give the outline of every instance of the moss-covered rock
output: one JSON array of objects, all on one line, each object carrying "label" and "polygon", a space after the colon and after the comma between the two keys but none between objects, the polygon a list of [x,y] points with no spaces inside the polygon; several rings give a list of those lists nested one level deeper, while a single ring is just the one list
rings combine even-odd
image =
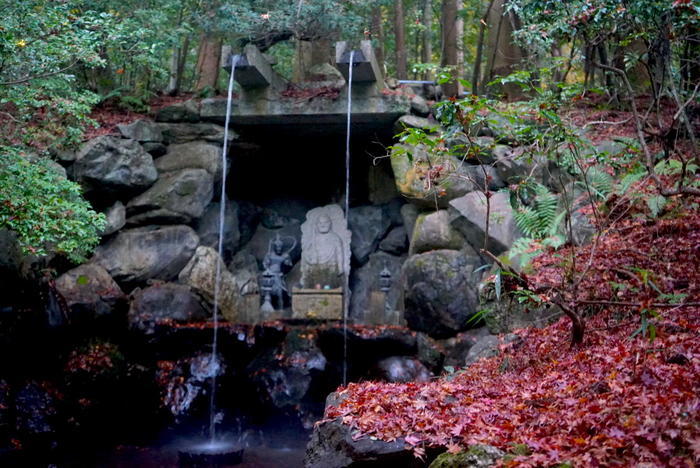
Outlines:
[{"label": "moss-covered rock", "polygon": [[500,459],[504,456],[504,452],[495,447],[483,445],[470,446],[469,450],[454,454],[448,453],[444,453],[437,457],[429,466],[429,468],[472,468],[491,467]]}]

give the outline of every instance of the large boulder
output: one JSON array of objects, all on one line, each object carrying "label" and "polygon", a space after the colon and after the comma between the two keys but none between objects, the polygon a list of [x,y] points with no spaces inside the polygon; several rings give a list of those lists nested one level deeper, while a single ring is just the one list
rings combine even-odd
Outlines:
[{"label": "large boulder", "polygon": [[182,323],[205,320],[209,315],[208,311],[204,308],[199,298],[194,294],[189,286],[172,283],[160,283],[143,289],[137,289],[132,292],[132,300],[128,315],[128,320],[131,328],[147,334],[153,334],[158,323]]},{"label": "large boulder", "polygon": [[118,124],[117,127],[121,134],[126,138],[136,140],[142,143],[150,142],[155,143],[159,143],[163,141],[163,137],[162,132],[158,125],[154,122],[140,119],[128,124]]},{"label": "large boulder", "polygon": [[363,206],[350,209],[349,218],[349,226],[352,233],[351,242],[351,252],[356,261],[360,264],[364,264],[372,253],[376,250],[381,240],[385,235],[391,226],[391,221],[385,214],[384,210],[379,206]]},{"label": "large boulder", "polygon": [[448,337],[476,325],[472,319],[477,311],[478,297],[473,272],[479,261],[477,257],[471,257],[460,251],[448,250],[437,250],[410,257],[403,266],[404,316],[409,327],[415,330],[424,332],[434,337]]},{"label": "large boulder", "polygon": [[128,222],[132,224],[179,223],[186,224],[201,216],[213,197],[213,176],[203,169],[184,169],[177,171],[163,173],[155,184],[145,192],[130,201],[127,205],[127,210],[129,215]]},{"label": "large boulder", "polygon": [[[224,127],[210,123],[158,123],[159,127],[163,133],[164,141],[168,144],[178,144],[190,142],[197,140],[203,140],[207,142],[223,145],[224,135]],[[228,139],[230,143],[236,138],[236,134],[232,131],[228,131]]]},{"label": "large boulder", "polygon": [[187,143],[177,144],[173,144],[168,147],[166,154],[155,161],[155,165],[159,172],[165,172],[176,171],[189,168],[202,169],[208,172],[217,182],[221,180],[222,176],[222,151],[220,146],[202,141],[193,141]]},{"label": "large boulder", "polygon": [[449,215],[447,210],[439,210],[431,213],[420,214],[416,220],[409,251],[411,255],[425,252],[435,250],[445,249],[450,250],[459,250],[464,246],[465,241],[458,231],[451,226],[449,219]]},{"label": "large boulder", "polygon": [[126,208],[121,201],[117,201],[110,207],[104,211],[107,223],[101,232],[101,236],[106,236],[114,233],[123,228],[126,224]]},{"label": "large boulder", "polygon": [[70,311],[72,321],[110,316],[115,310],[118,304],[126,299],[121,289],[105,269],[95,263],[87,263],[70,270],[56,279],[56,289],[65,299]]},{"label": "large boulder", "polygon": [[220,272],[220,280],[218,293],[218,307],[225,319],[233,323],[239,322],[239,313],[237,302],[236,284],[232,275],[226,268],[216,250],[209,247],[199,246],[187,265],[182,270],[178,277],[180,283],[188,285],[210,303],[214,305],[216,291],[217,264],[219,264]]},{"label": "large boulder", "polygon": [[190,100],[164,107],[158,110],[156,114],[156,121],[161,122],[198,122],[200,119],[200,106],[199,101],[193,100]]},{"label": "large boulder", "polygon": [[416,221],[420,212],[417,206],[410,203],[406,203],[401,207],[400,211],[402,222],[405,227],[409,242],[411,242]]},{"label": "large boulder", "polygon": [[[352,293],[350,297],[350,316],[360,323],[381,325],[390,324],[398,325],[400,320],[401,300],[401,267],[406,257],[399,257],[382,252],[378,252],[369,256],[369,260],[363,265],[351,271],[350,286]],[[385,268],[391,273],[391,286],[386,295],[381,291],[379,283],[380,274]]]},{"label": "large boulder", "polygon": [[[223,259],[228,262],[238,250],[240,243],[240,238],[238,208],[238,204],[234,201],[226,200],[225,207],[223,233]],[[211,248],[218,249],[220,221],[220,211],[221,205],[219,201],[208,205],[203,214],[197,221],[195,228],[200,238],[200,244]]]},{"label": "large boulder", "polygon": [[154,226],[123,230],[105,244],[97,248],[93,258],[93,262],[105,268],[114,279],[120,283],[134,286],[150,279],[158,279],[166,281],[174,279],[193,255],[199,243],[199,239],[195,232],[188,226],[177,225],[158,227]]},{"label": "large boulder", "polygon": [[356,438],[349,426],[343,424],[339,418],[331,421],[324,421],[315,426],[310,441],[307,446],[304,464],[305,468],[337,468],[366,466],[387,467],[399,466],[409,468],[425,467],[425,462],[415,457],[403,438],[398,439],[392,442],[385,442],[374,438],[364,437]]},{"label": "large boulder", "polygon": [[417,359],[407,356],[393,356],[380,360],[376,365],[374,371],[375,376],[382,380],[389,382],[428,382],[434,375]]},{"label": "large boulder", "polygon": [[154,164],[152,156],[143,149],[136,140],[119,138],[111,136],[101,136],[87,142],[77,153],[76,160],[72,168],[75,179],[85,186],[88,191],[124,194],[132,194],[141,192],[149,187],[156,181],[158,174]]},{"label": "large boulder", "polygon": [[408,241],[408,236],[404,226],[399,226],[392,229],[380,243],[379,245],[379,249],[385,252],[395,255],[401,255],[407,252],[409,244]]},{"label": "large boulder", "polygon": [[488,221],[488,242],[487,249],[497,255],[509,249],[517,238],[522,236],[515,222],[513,211],[509,201],[509,195],[505,192],[491,192],[488,205],[486,197],[483,192],[472,192],[464,196],[450,201],[449,213],[452,226],[459,231],[470,244],[476,248],[482,248],[487,234],[487,213],[489,213]]}]

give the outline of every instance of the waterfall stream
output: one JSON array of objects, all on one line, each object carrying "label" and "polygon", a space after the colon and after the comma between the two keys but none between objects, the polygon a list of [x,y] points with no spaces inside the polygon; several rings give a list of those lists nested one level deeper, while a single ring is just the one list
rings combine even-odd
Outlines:
[{"label": "waterfall stream", "polygon": [[214,442],[216,435],[216,403],[215,399],[216,389],[216,379],[218,371],[217,351],[218,345],[218,311],[221,276],[221,270],[223,262],[223,244],[225,224],[226,200],[226,187],[228,140],[229,128],[232,105],[234,78],[236,66],[239,59],[238,55],[231,56],[231,68],[228,89],[222,153],[222,175],[220,204],[218,234],[218,250],[219,259],[216,266],[215,288],[213,314],[213,336],[211,365],[214,369],[210,394],[210,417],[209,436],[212,443]]},{"label": "waterfall stream", "polygon": [[[345,208],[346,229],[350,230],[349,223],[350,178],[350,147],[351,125],[352,97],[353,64],[355,51],[351,50],[349,55],[348,78],[347,118],[346,133],[345,188]],[[347,327],[348,315],[350,298],[349,281],[349,271],[345,276],[344,285],[343,316],[343,385],[347,385],[347,372],[348,350]]]}]

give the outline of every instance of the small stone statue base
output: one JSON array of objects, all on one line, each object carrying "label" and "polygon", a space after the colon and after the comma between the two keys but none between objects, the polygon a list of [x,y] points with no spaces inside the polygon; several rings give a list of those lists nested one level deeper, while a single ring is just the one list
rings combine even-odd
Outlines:
[{"label": "small stone statue base", "polygon": [[342,320],[343,316],[343,293],[342,288],[328,289],[316,289],[294,288],[292,296],[292,317],[298,319]]}]

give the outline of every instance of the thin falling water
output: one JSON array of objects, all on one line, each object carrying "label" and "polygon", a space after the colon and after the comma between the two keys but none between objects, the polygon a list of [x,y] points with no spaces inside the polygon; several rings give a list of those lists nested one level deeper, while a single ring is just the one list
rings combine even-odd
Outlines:
[{"label": "thin falling water", "polygon": [[222,176],[220,206],[219,216],[218,249],[219,261],[217,261],[216,270],[213,316],[214,321],[211,366],[214,366],[215,370],[212,375],[212,382],[210,394],[210,410],[209,433],[211,443],[213,444],[216,436],[216,410],[215,401],[217,368],[218,328],[218,309],[221,275],[221,271],[223,260],[223,243],[225,223],[226,197],[227,156],[228,150],[228,138],[230,118],[232,106],[234,76],[237,63],[239,59],[239,55],[233,55],[228,90],[222,154]]},{"label": "thin falling water", "polygon": [[[350,146],[351,124],[352,94],[353,64],[355,51],[351,49],[349,57],[348,78],[347,120],[346,131],[346,156],[345,167],[346,171],[345,178],[345,209],[346,229],[350,231],[349,222],[350,177]],[[343,385],[347,385],[348,351],[347,325],[349,306],[349,272],[345,276],[344,283],[343,320]]]}]

